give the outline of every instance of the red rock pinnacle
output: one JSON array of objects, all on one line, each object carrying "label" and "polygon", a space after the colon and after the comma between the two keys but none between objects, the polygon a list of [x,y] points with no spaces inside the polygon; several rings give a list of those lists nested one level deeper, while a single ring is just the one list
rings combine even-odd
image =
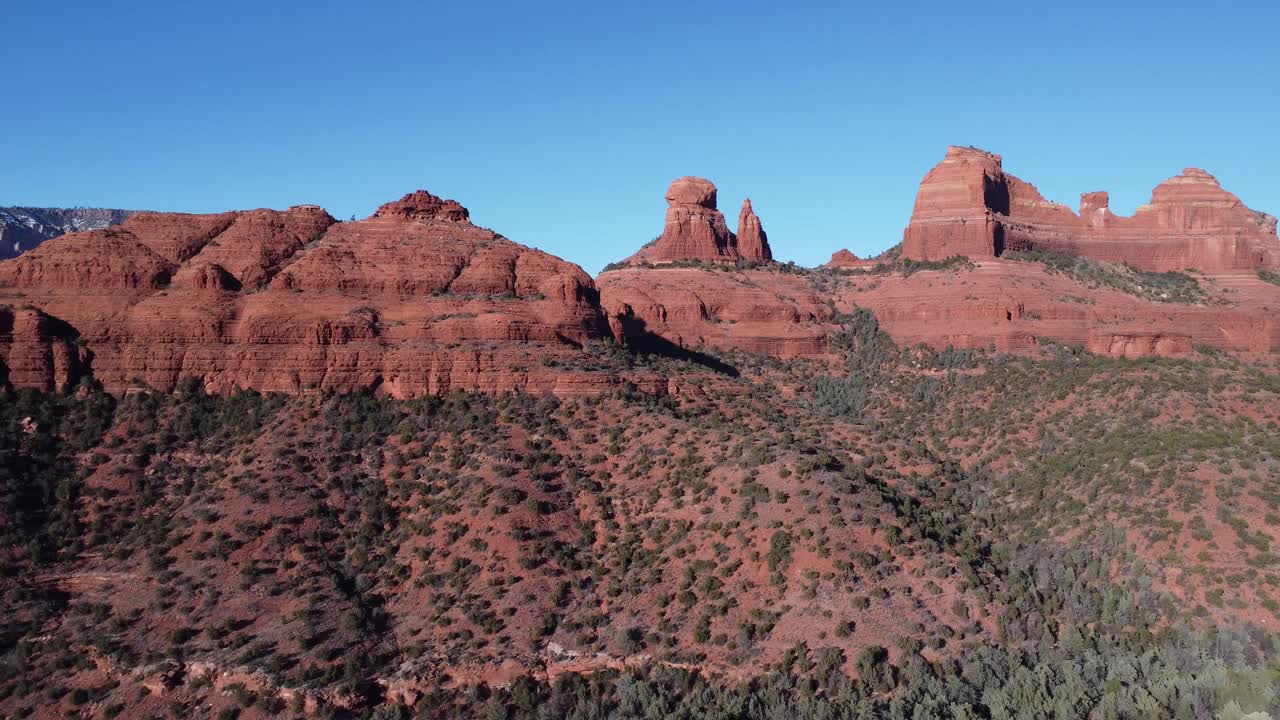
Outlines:
[{"label": "red rock pinnacle", "polygon": [[758,216],[754,213],[750,199],[745,199],[739,217],[737,237],[737,246],[740,257],[756,262],[767,262],[772,260],[772,256],[765,231]]},{"label": "red rock pinnacle", "polygon": [[702,178],[687,176],[673,181],[666,194],[668,205],[663,233],[650,245],[643,248],[628,260],[659,263],[686,260],[733,263],[740,258],[758,262],[767,262],[772,259],[771,250],[759,219],[753,211],[749,200],[745,201],[739,220],[739,236],[730,231],[723,215],[717,208],[717,188],[711,181]]}]

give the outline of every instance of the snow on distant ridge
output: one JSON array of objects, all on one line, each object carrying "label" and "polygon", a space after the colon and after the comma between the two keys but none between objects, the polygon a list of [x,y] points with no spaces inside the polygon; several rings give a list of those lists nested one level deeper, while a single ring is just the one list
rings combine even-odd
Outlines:
[{"label": "snow on distant ridge", "polygon": [[13,258],[36,247],[47,240],[71,232],[103,228],[122,222],[135,211],[126,210],[78,207],[74,208],[41,208],[12,206],[0,208],[0,260]]}]

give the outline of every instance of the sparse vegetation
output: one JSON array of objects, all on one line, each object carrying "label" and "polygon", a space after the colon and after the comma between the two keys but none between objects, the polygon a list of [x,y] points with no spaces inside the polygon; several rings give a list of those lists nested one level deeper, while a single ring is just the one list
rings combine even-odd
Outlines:
[{"label": "sparse vegetation", "polygon": [[[630,387],[586,398],[459,394],[404,402],[361,394],[288,397],[250,392],[213,398],[191,383],[170,394],[138,392],[116,400],[91,384],[64,394],[10,393],[0,402],[6,616],[0,626],[0,707],[14,715],[52,703],[65,715],[95,706],[116,717],[209,707],[209,713],[254,717],[299,711],[291,687],[330,714],[329,693],[358,698],[358,713],[388,717],[767,716],[766,707],[791,715],[946,718],[1187,716],[1276,711],[1273,639],[1251,620],[1278,618],[1274,518],[1280,517],[1280,387],[1273,368],[1217,352],[1188,360],[1110,360],[1046,341],[1041,359],[970,350],[895,347],[867,311],[839,317],[843,367],[726,353],[741,378],[611,345],[586,349],[583,366],[653,367],[684,379],[715,379],[702,394],[657,397]],[[542,681],[439,683],[472,668],[557,664],[593,671]],[[215,692],[209,675],[192,675],[158,697],[137,680],[191,662],[256,678]],[[396,673],[416,689],[413,703],[359,692]],[[749,668],[755,682],[718,680],[724,668]],[[623,656],[640,663],[621,672],[604,668]],[[784,384],[798,397],[779,403]]]},{"label": "sparse vegetation", "polygon": [[1185,273],[1173,271],[1160,273],[1139,270],[1126,265],[1117,265],[1081,256],[1075,256],[1039,250],[1006,252],[1005,259],[1043,263],[1049,273],[1061,273],[1090,288],[1107,288],[1120,291],[1153,302],[1196,304],[1206,304],[1209,298],[1194,277]]}]

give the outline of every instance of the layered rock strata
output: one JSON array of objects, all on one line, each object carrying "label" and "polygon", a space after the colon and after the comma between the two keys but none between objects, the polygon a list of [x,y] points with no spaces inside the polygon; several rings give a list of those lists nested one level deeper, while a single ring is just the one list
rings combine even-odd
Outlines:
[{"label": "layered rock strata", "polygon": [[738,234],[731,232],[723,215],[717,208],[717,189],[710,180],[687,176],[674,180],[666,193],[668,207],[662,234],[651,244],[641,249],[628,262],[666,263],[678,261],[697,261],[715,263],[735,263],[740,260],[766,264],[772,260],[772,254],[765,231],[749,200],[744,201],[739,217]]},{"label": "layered rock strata", "polygon": [[372,389],[402,398],[459,389],[494,391],[527,389],[567,394],[597,390],[601,377],[570,369],[584,342],[609,336],[592,279],[576,266],[473,225],[462,205],[420,191],[385,205],[365,220],[340,224],[316,206],[203,215],[141,212],[117,227],[62,236],[0,267],[0,349],[0,362],[11,386],[52,389],[91,374],[113,391],[139,384],[165,389],[192,378],[214,393],[239,388],[293,392]]},{"label": "layered rock strata", "polygon": [[954,255],[991,259],[1015,250],[1040,250],[1088,257],[1158,272],[1192,269],[1213,272],[1275,267],[1280,264],[1280,246],[1274,217],[1249,209],[1207,172],[1192,167],[1156,186],[1150,201],[1128,218],[1111,213],[1107,192],[1092,192],[1082,195],[1078,213],[1043,198],[1034,186],[1004,171],[1001,156],[973,148],[950,147],[944,159],[926,175],[920,187],[910,222],[903,237],[903,258],[938,261]]}]

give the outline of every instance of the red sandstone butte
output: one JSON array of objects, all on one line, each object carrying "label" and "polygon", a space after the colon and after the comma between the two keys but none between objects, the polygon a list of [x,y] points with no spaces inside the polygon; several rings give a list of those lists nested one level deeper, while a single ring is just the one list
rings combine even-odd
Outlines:
[{"label": "red sandstone butte", "polygon": [[1250,209],[1206,171],[1190,168],[1155,187],[1150,201],[1128,218],[1111,213],[1106,192],[1092,192],[1081,195],[1080,214],[1043,198],[1034,186],[1004,172],[1001,157],[975,148],[950,147],[944,159],[927,174],[919,189],[912,217],[903,237],[903,257],[915,260],[941,260],[957,254],[977,259],[997,257],[1008,251],[1036,249],[1094,258],[1158,272],[1191,269],[1213,272],[1274,267],[1280,265],[1280,246],[1274,217]]},{"label": "red sandstone butte", "polygon": [[241,388],[290,392],[373,389],[398,397],[438,394],[454,389],[493,391],[520,389],[567,394],[594,391],[602,376],[552,366],[559,360],[573,360],[584,342],[609,335],[593,280],[575,265],[518,244],[470,223],[466,208],[421,191],[387,204],[362,222],[338,223],[316,206],[203,215],[140,213],[117,227],[65,235],[0,266],[0,372],[11,386],[54,389],[91,374],[113,392],[137,383],[163,389],[192,378],[214,393]]},{"label": "red sandstone butte", "polygon": [[834,269],[867,268],[875,265],[878,261],[860,259],[858,256],[847,249],[841,249],[833,253],[829,261],[822,266],[823,268]]},{"label": "red sandstone butte", "polygon": [[739,219],[739,236],[730,231],[723,215],[717,208],[717,189],[711,181],[687,175],[672,182],[666,194],[668,206],[663,233],[654,241],[629,258],[628,262],[662,263],[686,260],[719,263],[733,263],[740,259],[756,262],[771,262],[772,256],[765,232],[749,201],[745,200]]}]

